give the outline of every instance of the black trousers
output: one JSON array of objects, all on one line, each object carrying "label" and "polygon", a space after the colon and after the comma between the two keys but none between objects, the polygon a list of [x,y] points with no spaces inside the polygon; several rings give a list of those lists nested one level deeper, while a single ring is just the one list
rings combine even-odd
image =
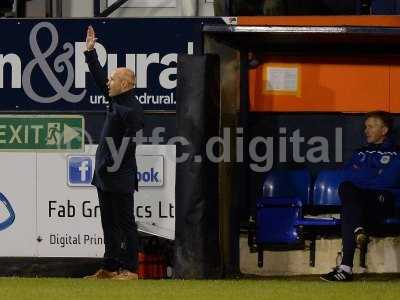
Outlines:
[{"label": "black trousers", "polygon": [[339,187],[339,194],[342,204],[341,226],[342,232],[343,254],[342,264],[352,267],[353,265],[353,260],[356,247],[355,235],[354,231],[359,227],[363,228],[368,232],[373,231],[383,219],[392,215],[394,211],[394,199],[390,192],[370,189],[362,189],[356,186],[351,182],[343,182]]},{"label": "black trousers", "polygon": [[101,219],[104,236],[105,251],[104,256],[103,268],[109,271],[115,271],[122,268],[136,273],[138,265],[138,237],[137,228],[134,217],[134,197],[133,193],[117,193],[104,191],[97,189],[101,213]]}]

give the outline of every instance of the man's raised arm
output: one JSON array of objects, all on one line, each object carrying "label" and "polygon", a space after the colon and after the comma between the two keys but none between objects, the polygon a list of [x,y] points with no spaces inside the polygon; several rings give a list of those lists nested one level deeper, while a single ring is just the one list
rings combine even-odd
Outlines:
[{"label": "man's raised arm", "polygon": [[84,52],[87,64],[88,64],[89,70],[93,77],[97,86],[101,89],[102,93],[107,97],[109,96],[108,94],[107,77],[106,72],[102,68],[98,60],[97,53],[95,49],[95,44],[97,40],[93,27],[89,26],[87,30],[86,43],[86,51]]}]

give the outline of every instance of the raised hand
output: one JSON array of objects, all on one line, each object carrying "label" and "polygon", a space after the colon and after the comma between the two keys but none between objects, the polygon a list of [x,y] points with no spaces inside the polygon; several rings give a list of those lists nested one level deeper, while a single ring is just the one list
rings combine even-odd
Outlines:
[{"label": "raised hand", "polygon": [[95,33],[93,27],[91,26],[89,26],[87,30],[86,43],[86,47],[87,51],[90,51],[94,49],[97,38],[95,37]]}]

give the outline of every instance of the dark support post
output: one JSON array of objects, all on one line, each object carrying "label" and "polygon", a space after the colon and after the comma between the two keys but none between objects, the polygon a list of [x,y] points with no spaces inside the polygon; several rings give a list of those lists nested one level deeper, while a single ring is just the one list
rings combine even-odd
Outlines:
[{"label": "dark support post", "polygon": [[98,17],[100,14],[100,0],[93,0],[93,13],[94,17]]},{"label": "dark support post", "polygon": [[316,241],[315,237],[311,239],[310,248],[310,258],[309,263],[311,267],[315,267],[316,248]]},{"label": "dark support post", "polygon": [[62,18],[62,0],[56,0],[56,17],[58,18]]},{"label": "dark support post", "polygon": [[[223,274],[222,237],[220,226],[220,211],[219,164],[215,163],[208,159],[206,151],[206,143],[212,137],[218,136],[221,128],[220,99],[220,61],[218,55],[207,54],[199,56],[187,55],[179,55],[177,66],[177,105],[176,110],[177,136],[184,138],[186,143],[177,142],[176,149],[176,158],[186,157],[184,161],[180,161],[176,166],[176,211],[174,258],[174,278],[185,279],[200,279],[221,278]],[[220,148],[216,148],[215,153],[220,153]]]},{"label": "dark support post", "polygon": [[228,16],[233,16],[233,8],[232,1],[234,0],[225,0],[225,6],[227,13],[228,11]]},{"label": "dark support post", "polygon": [[240,203],[245,204],[248,209],[248,241],[250,248],[255,248],[255,212],[252,204],[249,198],[249,193],[248,189],[249,183],[249,164],[250,162],[248,150],[249,141],[250,141],[248,126],[249,114],[249,94],[248,92],[249,86],[248,69],[249,71],[248,59],[249,53],[246,49],[242,49],[240,53],[240,108],[239,125],[243,130],[243,163],[239,165],[238,176],[238,186],[239,190],[238,192],[240,199]]},{"label": "dark support post", "polygon": [[257,250],[258,256],[258,267],[261,268],[263,267],[264,263],[263,248],[260,246],[258,246],[258,252]]},{"label": "dark support post", "polygon": [[26,0],[17,0],[16,3],[16,17],[18,18],[22,18],[26,17]]},{"label": "dark support post", "polygon": [[50,18],[53,17],[53,0],[46,0],[46,18]]},{"label": "dark support post", "polygon": [[[247,170],[246,166],[248,163],[248,154],[246,150],[248,142],[246,129],[247,127],[247,118],[248,104],[242,104],[242,102],[248,102],[248,68],[247,51],[244,51],[245,55],[241,54],[240,61],[240,97],[241,101],[240,106],[240,114],[238,122],[238,126],[243,128],[243,158],[244,162],[236,162],[234,170],[235,174],[233,182],[235,183],[233,198],[231,204],[230,227],[230,235],[231,269],[227,272],[239,273],[240,265],[240,224],[242,207],[244,207],[245,196],[247,193]],[[252,252],[257,252],[254,248]],[[241,149],[237,149],[237,151],[241,151]]]},{"label": "dark support post", "polygon": [[366,262],[366,258],[368,250],[368,242],[363,245],[364,246],[359,247],[360,251],[360,267],[363,268],[367,268]]}]

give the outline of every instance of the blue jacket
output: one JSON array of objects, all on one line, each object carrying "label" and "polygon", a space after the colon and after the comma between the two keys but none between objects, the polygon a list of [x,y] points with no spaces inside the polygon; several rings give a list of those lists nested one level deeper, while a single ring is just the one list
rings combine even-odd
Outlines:
[{"label": "blue jacket", "polygon": [[400,152],[399,148],[391,138],[387,138],[382,144],[370,144],[354,152],[350,161],[347,162],[344,166],[344,177],[346,181],[350,181],[360,188],[380,189],[395,188],[400,188]]}]

